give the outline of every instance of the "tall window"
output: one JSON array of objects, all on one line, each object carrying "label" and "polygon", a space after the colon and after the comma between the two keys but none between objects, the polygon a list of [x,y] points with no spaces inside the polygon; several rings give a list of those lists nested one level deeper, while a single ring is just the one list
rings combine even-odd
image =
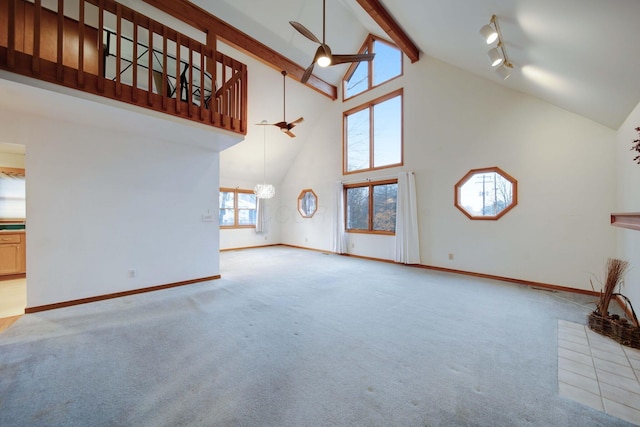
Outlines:
[{"label": "tall window", "polygon": [[384,234],[395,234],[396,213],[397,199],[397,180],[382,181],[359,184],[355,184],[345,185],[345,202],[346,232],[354,232]]},{"label": "tall window", "polygon": [[255,227],[256,223],[256,197],[252,190],[249,190],[221,188],[219,195],[219,224],[221,228],[242,228]]},{"label": "tall window", "polygon": [[402,52],[395,45],[371,35],[367,39],[358,53],[366,54],[371,52],[375,54],[373,61],[366,61],[352,64],[348,69],[343,80],[343,98],[347,99],[371,89],[396,77],[402,75]]},{"label": "tall window", "polygon": [[349,173],[402,165],[403,159],[402,125],[403,119],[402,98],[403,100],[402,88],[382,97],[348,111],[344,113],[344,154],[345,163],[343,167],[343,173]]}]

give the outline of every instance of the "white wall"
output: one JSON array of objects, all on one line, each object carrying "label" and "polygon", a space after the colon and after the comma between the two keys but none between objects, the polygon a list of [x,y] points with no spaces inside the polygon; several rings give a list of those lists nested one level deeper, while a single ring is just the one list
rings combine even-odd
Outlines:
[{"label": "white wall", "polygon": [[24,168],[25,158],[23,154],[10,153],[6,152],[2,152],[2,147],[0,144],[0,166],[16,168]]},{"label": "white wall", "polygon": [[[630,151],[633,141],[640,138],[635,128],[640,127],[640,103],[621,126],[617,134],[617,165],[618,177],[617,186],[618,203],[614,212],[640,212],[640,192],[638,188],[640,181],[640,165],[636,164],[632,159],[639,153]],[[616,228],[618,239],[618,257],[629,261],[630,269],[625,278],[625,283],[621,292],[630,298],[636,312],[640,311],[640,231],[620,228]]]},{"label": "white wall", "polygon": [[[75,123],[30,114],[9,109],[0,110],[0,141],[26,144],[27,196],[27,306],[31,307],[211,276],[219,275],[219,239],[217,222],[202,222],[202,214],[218,212],[217,191],[219,184],[219,153],[212,149],[174,139],[164,140],[154,131],[153,120],[138,113],[119,111],[130,120],[116,120],[107,114],[102,125]],[[94,108],[92,103],[75,99],[85,110]],[[136,278],[128,277],[128,269],[136,269]],[[73,107],[65,112],[73,120],[74,112]],[[215,132],[209,132],[210,139],[215,147]],[[65,109],[65,104],[57,103],[57,109]],[[189,131],[189,126],[183,126],[184,133]]]},{"label": "white wall", "polygon": [[[394,175],[398,168],[343,177],[341,173],[342,147],[341,123],[343,111],[399,87],[404,87],[404,170],[415,170],[417,182],[422,263],[430,265],[590,290],[589,280],[616,251],[616,234],[609,225],[609,214],[615,205],[615,131],[531,97],[513,91],[428,57],[414,64],[406,63],[404,76],[378,89],[344,103],[336,101],[328,112],[322,116],[283,182],[280,209],[294,213],[297,196],[302,188],[311,188],[319,195],[319,208],[328,212],[311,221],[300,220],[293,215],[282,226],[283,243],[331,250],[334,205],[333,182],[341,179],[352,181],[359,178]],[[519,204],[499,221],[471,221],[454,207],[453,190],[455,184],[469,169],[498,166],[518,180]],[[393,259],[394,238],[375,236],[349,235],[349,253],[385,259]]]}]

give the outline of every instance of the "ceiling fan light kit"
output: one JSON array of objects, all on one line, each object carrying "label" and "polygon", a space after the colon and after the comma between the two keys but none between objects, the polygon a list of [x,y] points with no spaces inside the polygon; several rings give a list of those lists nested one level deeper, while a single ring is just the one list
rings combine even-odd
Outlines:
[{"label": "ceiling fan light kit", "polygon": [[513,67],[513,65],[507,58],[503,40],[496,15],[492,15],[490,22],[481,28],[480,33],[485,40],[487,44],[491,44],[497,41],[497,46],[490,49],[487,53],[492,67],[494,67],[495,72],[505,81],[511,74]]},{"label": "ceiling fan light kit", "polygon": [[321,67],[327,67],[327,66],[354,62],[369,61],[373,60],[375,54],[332,54],[330,47],[326,43],[325,37],[326,29],[326,0],[323,0],[322,21],[322,42],[308,29],[303,25],[294,21],[289,21],[290,25],[303,36],[315,43],[320,45],[315,54],[311,63],[304,73],[300,81],[306,83],[312,74],[314,66],[316,63]]}]

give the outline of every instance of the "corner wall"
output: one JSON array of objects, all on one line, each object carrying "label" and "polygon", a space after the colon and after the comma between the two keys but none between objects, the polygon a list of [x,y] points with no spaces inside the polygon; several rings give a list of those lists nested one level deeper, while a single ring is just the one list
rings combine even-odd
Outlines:
[{"label": "corner wall", "polygon": [[[0,107],[0,140],[26,145],[27,195],[27,308],[195,279],[220,275],[218,222],[202,222],[202,214],[218,212],[217,197],[220,154],[214,149],[187,143],[170,135],[164,140],[154,128],[155,119],[131,112],[113,110],[114,116],[104,113],[111,108],[62,96],[55,105],[70,121]],[[85,115],[94,117],[102,124],[73,122],[76,110],[63,101],[82,106]],[[189,126],[174,125],[177,134],[189,141]],[[216,147],[216,132],[210,132],[207,141]],[[129,270],[135,270],[135,277],[130,277]]]},{"label": "corner wall", "polygon": [[[616,160],[618,175],[617,188],[618,204],[613,212],[640,212],[640,192],[638,186],[640,182],[640,165],[635,163],[633,159],[638,153],[630,151],[634,140],[640,138],[635,128],[640,126],[640,103],[620,127],[617,133],[617,156]],[[630,269],[626,275],[621,293],[629,297],[637,313],[640,311],[640,231],[613,227],[616,231],[618,239],[618,257],[629,261]]]}]

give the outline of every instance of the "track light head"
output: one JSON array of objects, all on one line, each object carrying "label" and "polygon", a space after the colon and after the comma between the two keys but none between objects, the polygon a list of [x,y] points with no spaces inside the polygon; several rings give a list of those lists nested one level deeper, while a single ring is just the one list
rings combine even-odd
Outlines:
[{"label": "track light head", "polygon": [[480,33],[483,37],[485,40],[487,44],[491,44],[495,42],[498,38],[498,34],[497,29],[488,24],[486,25],[485,25],[481,28]]},{"label": "track light head", "polygon": [[498,75],[504,80],[508,79],[510,77],[511,73],[511,69],[508,65],[503,63],[503,64],[496,68],[495,70]]},{"label": "track light head", "polygon": [[492,48],[492,49],[488,51],[488,57],[490,58],[491,64],[494,67],[498,66],[504,62],[504,58],[498,48]]}]

